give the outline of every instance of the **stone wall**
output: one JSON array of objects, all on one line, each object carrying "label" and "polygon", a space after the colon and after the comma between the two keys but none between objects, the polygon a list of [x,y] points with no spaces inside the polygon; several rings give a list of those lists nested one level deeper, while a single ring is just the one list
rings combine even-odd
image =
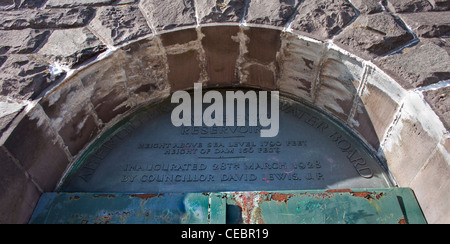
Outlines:
[{"label": "stone wall", "polygon": [[63,176],[88,146],[106,130],[132,111],[168,97],[172,91],[192,88],[194,82],[202,82],[206,87],[231,86],[274,89],[320,108],[341,121],[358,133],[386,163],[393,178],[399,186],[410,187],[414,190],[429,223],[450,223],[450,153],[450,0],[332,0],[139,0],[2,0],[0,7],[0,223],[26,223],[42,192],[54,191]]}]

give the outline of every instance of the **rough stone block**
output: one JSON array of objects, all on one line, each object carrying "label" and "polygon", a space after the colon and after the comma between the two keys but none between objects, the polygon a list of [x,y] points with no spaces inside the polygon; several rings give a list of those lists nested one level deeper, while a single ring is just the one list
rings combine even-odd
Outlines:
[{"label": "rough stone block", "polygon": [[434,111],[439,117],[447,130],[450,131],[450,86],[446,86],[448,87],[443,87],[438,89],[430,90],[424,92],[424,97],[428,103]]},{"label": "rough stone block", "polygon": [[363,76],[364,70],[364,65],[355,59],[333,50],[331,50],[327,55],[322,65],[319,78],[319,82],[320,86],[317,89],[315,103],[317,106],[324,108],[336,116],[344,121],[346,121],[352,109],[355,97],[357,95],[359,86]]},{"label": "rough stone block", "polygon": [[129,97],[126,87],[126,77],[125,73],[121,67],[121,63],[114,54],[101,62],[93,64],[86,69],[82,71],[77,75],[83,84],[91,93],[91,100],[98,118],[105,124],[109,122],[117,116],[126,112],[135,104]]},{"label": "rough stone block", "polygon": [[20,102],[13,101],[4,97],[0,97],[0,138],[3,133],[8,127],[14,118],[22,111],[25,106],[25,104]]},{"label": "rough stone block", "polygon": [[431,39],[429,40],[422,40],[419,44],[409,48],[404,49],[402,52],[377,60],[376,63],[384,70],[396,79],[401,85],[407,89],[415,88],[430,85],[440,81],[450,79],[450,57],[445,43],[438,39]]},{"label": "rough stone block", "polygon": [[221,26],[219,27],[206,27],[201,30],[205,36],[202,39],[202,44],[205,52],[206,58],[207,72],[209,76],[209,84],[234,84],[239,82],[236,69],[237,60],[240,53],[240,45],[238,37],[239,33],[239,27],[235,26]]},{"label": "rough stone block", "polygon": [[298,13],[290,26],[294,31],[307,36],[321,40],[331,39],[335,35],[338,33],[354,19],[357,14],[355,10],[349,2],[344,0],[326,1],[328,0],[305,0],[298,6]]},{"label": "rough stone block", "polygon": [[381,1],[377,0],[352,0],[351,3],[363,14],[371,14],[378,13],[383,11],[383,6]]},{"label": "rough stone block", "polygon": [[420,37],[428,38],[444,36],[450,36],[450,11],[448,12],[424,12],[414,13],[400,14],[400,16],[405,23],[409,26],[416,35]]},{"label": "rough stone block", "polygon": [[379,14],[365,15],[361,16],[334,39],[334,42],[343,48],[354,53],[355,52],[363,54],[360,56],[367,56],[373,58],[379,56],[383,56],[407,44],[414,39],[414,36],[410,33],[408,31],[396,18],[389,14],[384,12]]},{"label": "rough stone block", "polygon": [[24,224],[28,223],[30,217],[39,199],[41,193],[26,175],[24,171],[17,166],[12,159],[7,156],[3,148],[0,148],[0,169],[1,167],[0,176],[0,224]]},{"label": "rough stone block", "polygon": [[84,28],[61,30],[54,30],[47,43],[40,49],[39,54],[49,58],[53,61],[71,68],[75,68],[79,65],[105,51],[107,47],[90,31],[84,27]]},{"label": "rough stone block", "polygon": [[200,74],[201,71],[199,61],[198,52],[194,50],[190,50],[184,53],[176,54],[172,54],[167,56],[169,67],[168,79],[171,87],[171,91],[174,91],[186,89],[193,88],[195,83],[199,82]]},{"label": "rough stone block", "polygon": [[0,68],[0,73],[3,73],[0,77],[0,95],[8,96],[20,99],[34,99],[40,95],[45,89],[49,87],[59,78],[65,76],[64,72],[55,74],[50,72],[49,63],[41,59],[26,55],[9,55],[6,60]]},{"label": "rough stone block", "polygon": [[89,7],[85,8],[81,7],[80,8],[62,9],[49,9],[37,11],[31,10],[14,11],[0,12],[0,29],[7,30],[31,28],[38,29],[61,28],[73,28],[86,26],[92,19],[95,15],[95,9]]},{"label": "rough stone block", "polygon": [[152,32],[144,16],[136,5],[124,5],[122,6],[102,7],[97,10],[97,15],[89,24],[92,29],[97,33],[110,45],[120,45],[125,43],[151,34]]},{"label": "rough stone block", "polygon": [[42,110],[35,108],[29,112],[27,116],[24,117],[6,140],[4,145],[7,149],[19,162],[25,171],[27,171],[39,186],[45,191],[53,191],[62,175],[69,163],[67,156],[58,141],[56,134],[49,125]]},{"label": "rough stone block", "polygon": [[281,91],[295,95],[310,102],[314,101],[312,93],[314,92],[316,77],[320,63],[321,56],[323,55],[324,49],[324,44],[317,42],[311,42],[298,38],[297,36],[288,34],[283,36],[282,41],[282,45],[279,62],[280,70],[280,78],[277,80]]},{"label": "rough stone block", "polygon": [[162,0],[158,1],[150,0],[141,0],[140,3],[141,8],[151,21],[156,31],[169,30],[177,27],[188,26],[192,26],[196,25],[196,15],[195,11],[194,0]]},{"label": "rough stone block", "polygon": [[0,54],[27,54],[32,53],[38,50],[47,40],[51,33],[49,30],[41,30],[26,29],[22,30],[10,30],[0,31],[0,40],[2,40],[0,44]]},{"label": "rough stone block", "polygon": [[270,25],[275,26],[285,26],[291,19],[296,13],[296,9],[300,1],[298,0],[291,0],[287,1],[283,0],[251,0],[247,11],[246,20],[247,23],[258,24]]},{"label": "rough stone block", "polygon": [[81,6],[100,6],[109,5],[116,1],[114,0],[47,0],[46,5],[45,3],[45,8],[71,8]]},{"label": "rough stone block", "polygon": [[410,12],[430,11],[432,9],[432,5],[426,0],[388,0],[387,3],[388,8],[392,11],[397,13]]},{"label": "rough stone block", "polygon": [[219,23],[232,22],[239,23],[243,20],[246,8],[247,8],[246,4],[247,0],[196,0],[196,6],[200,24],[211,23]]},{"label": "rough stone block", "polygon": [[443,11],[450,10],[450,0],[429,0],[429,1],[433,7],[433,10],[436,11]]},{"label": "rough stone block", "polygon": [[167,80],[167,61],[161,48],[156,39],[145,39],[126,46],[122,48],[123,52],[119,53],[119,59],[122,64],[122,66],[127,77],[127,88],[132,96],[136,97],[138,103],[146,102],[155,97],[160,95],[160,93],[169,88]]}]

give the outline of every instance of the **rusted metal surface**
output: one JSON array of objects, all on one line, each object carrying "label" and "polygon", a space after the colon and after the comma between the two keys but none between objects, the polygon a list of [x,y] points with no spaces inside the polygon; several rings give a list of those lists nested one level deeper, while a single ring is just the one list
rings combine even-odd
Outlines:
[{"label": "rusted metal surface", "polygon": [[63,223],[110,224],[133,223],[184,223],[215,224],[235,223],[254,224],[388,224],[422,224],[426,222],[412,191],[406,188],[389,188],[385,189],[357,189],[279,192],[243,192],[176,194],[103,194],[81,193],[56,193],[44,194],[39,203],[32,218],[31,223]]},{"label": "rusted metal surface", "polygon": [[272,192],[232,193],[228,199],[227,204],[235,205],[239,207],[241,212],[240,219],[235,218],[233,223],[262,224],[278,224],[282,223],[289,224],[404,224],[421,224],[426,223],[426,221],[412,191],[406,188],[389,188],[387,189],[353,189],[295,192]]},{"label": "rusted metal surface", "polygon": [[199,194],[103,194],[81,193],[51,193],[43,195],[30,222],[31,223],[60,224],[139,224],[177,224],[181,223],[190,224],[206,224],[220,222],[210,218],[218,216],[210,213],[210,201],[215,206],[224,205],[219,203],[222,199],[217,199],[211,201],[209,195]]}]

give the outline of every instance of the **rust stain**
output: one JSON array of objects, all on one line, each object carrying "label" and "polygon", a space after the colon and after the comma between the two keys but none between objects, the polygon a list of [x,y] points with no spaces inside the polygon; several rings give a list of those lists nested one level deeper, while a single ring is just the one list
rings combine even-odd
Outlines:
[{"label": "rust stain", "polygon": [[115,198],[116,196],[112,194],[100,194],[98,195],[93,195],[93,198],[101,198],[105,197],[110,198]]},{"label": "rust stain", "polygon": [[164,196],[164,194],[132,194],[128,196],[132,197],[136,197],[144,200],[147,200],[151,198],[162,196]]},{"label": "rust stain", "polygon": [[406,218],[401,218],[398,222],[398,224],[407,224],[406,220],[404,219]]},{"label": "rust stain", "polygon": [[266,222],[264,222],[261,210],[259,203],[255,202],[255,199],[260,199],[262,201],[261,196],[265,195],[264,193],[246,192],[244,193],[239,193],[235,194],[234,199],[234,200],[238,206],[242,209],[242,221],[246,224],[263,224]]},{"label": "rust stain", "polygon": [[329,189],[331,190],[327,190],[326,193],[352,193],[352,190],[348,189]]},{"label": "rust stain", "polygon": [[74,197],[70,197],[69,200],[69,201],[76,200],[80,199],[80,196],[72,196]]},{"label": "rust stain", "polygon": [[360,197],[362,198],[369,199],[367,200],[373,199],[372,194],[371,192],[351,192],[352,196],[356,197]]},{"label": "rust stain", "polygon": [[291,194],[287,194],[277,193],[273,193],[270,195],[270,199],[273,200],[280,202],[283,202],[287,204],[287,201],[293,196],[295,195]]}]

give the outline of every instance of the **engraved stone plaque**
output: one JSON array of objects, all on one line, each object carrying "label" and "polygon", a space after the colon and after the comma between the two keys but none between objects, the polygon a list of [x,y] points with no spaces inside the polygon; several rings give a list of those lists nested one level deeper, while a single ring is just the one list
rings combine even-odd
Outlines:
[{"label": "engraved stone plaque", "polygon": [[171,112],[176,105],[167,101],[143,108],[116,125],[95,142],[79,160],[67,175],[59,190],[67,192],[124,192],[129,193],[214,192],[331,189],[356,188],[381,188],[393,186],[380,162],[362,141],[345,127],[326,115],[308,106],[280,96],[279,134],[274,138],[260,138],[260,126],[235,126],[227,127],[187,126],[175,127],[171,122]]}]

